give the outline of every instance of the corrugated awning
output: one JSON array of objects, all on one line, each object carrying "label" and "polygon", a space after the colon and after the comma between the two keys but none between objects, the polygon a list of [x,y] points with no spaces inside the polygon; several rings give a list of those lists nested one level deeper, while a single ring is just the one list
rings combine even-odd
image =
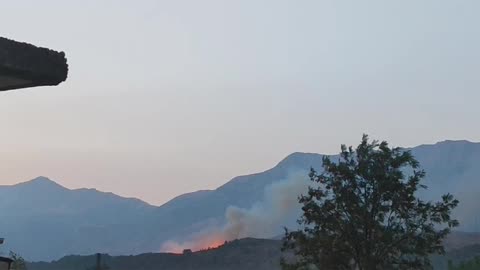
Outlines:
[{"label": "corrugated awning", "polygon": [[68,64],[64,53],[55,51],[45,48],[41,48],[30,44],[18,42],[0,37],[0,91],[10,90],[30,87],[43,86],[50,86],[57,85],[66,80],[68,73]]}]

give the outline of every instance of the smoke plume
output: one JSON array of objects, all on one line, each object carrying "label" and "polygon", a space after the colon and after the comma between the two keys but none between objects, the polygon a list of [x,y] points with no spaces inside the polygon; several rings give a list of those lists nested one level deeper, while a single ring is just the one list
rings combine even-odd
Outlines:
[{"label": "smoke plume", "polygon": [[306,193],[310,183],[306,171],[299,171],[289,174],[288,178],[276,182],[266,187],[264,191],[264,197],[262,201],[258,202],[248,209],[241,208],[234,206],[230,206],[226,209],[225,216],[226,223],[223,227],[217,228],[206,228],[201,233],[191,236],[189,241],[182,242],[168,241],[163,244],[162,251],[175,252],[180,252],[184,249],[198,250],[210,247],[212,248],[220,246],[226,241],[248,237],[265,238],[271,238],[279,235],[285,226],[292,225],[299,216],[300,206],[298,202],[298,196]]}]

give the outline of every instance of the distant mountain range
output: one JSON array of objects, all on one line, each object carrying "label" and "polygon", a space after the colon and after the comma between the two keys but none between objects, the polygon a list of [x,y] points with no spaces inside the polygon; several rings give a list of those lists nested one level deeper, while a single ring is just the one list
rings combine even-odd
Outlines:
[{"label": "distant mountain range", "polygon": [[[307,170],[311,167],[320,168],[323,155],[308,153],[292,153],[273,168],[260,173],[236,177],[215,190],[207,190],[181,195],[159,207],[150,205],[140,200],[124,198],[111,193],[106,193],[91,189],[69,190],[44,177],[40,177],[28,182],[10,186],[0,186],[0,236],[7,238],[7,246],[1,248],[14,250],[29,260],[47,260],[56,259],[71,254],[91,254],[99,252],[115,255],[126,254],[138,254],[146,252],[159,252],[163,242],[170,239],[181,238],[203,228],[208,224],[221,224],[225,219],[225,211],[230,205],[248,209],[264,199],[266,187],[288,177],[291,172]],[[445,141],[432,145],[422,145],[411,149],[427,173],[426,183],[430,188],[421,195],[429,199],[438,199],[443,193],[451,192],[462,201],[456,214],[462,223],[461,231],[480,231],[480,201],[477,196],[480,192],[480,144],[466,141]]]},{"label": "distant mountain range", "polygon": [[[244,238],[246,239],[235,240],[217,248],[190,253],[180,254],[156,253],[149,253],[132,256],[116,256],[102,255],[101,264],[106,266],[110,269],[121,270],[139,269],[148,270],[242,270],[281,270],[280,264],[280,260],[282,256],[281,249],[281,241],[275,240]],[[26,267],[30,270],[66,270],[93,269],[96,263],[96,256],[80,256],[67,256],[59,260],[48,263],[42,262],[28,263]],[[480,255],[480,245],[474,245],[464,246],[458,249],[448,251],[445,256],[436,255],[432,256],[432,263],[435,270],[448,270],[448,261],[451,260],[455,265]]]},{"label": "distant mountain range", "polygon": [[[116,256],[102,255],[102,263],[111,269],[122,270],[140,269],[147,270],[155,270],[159,269],[166,270],[249,270],[253,269],[258,270],[281,270],[280,265],[281,251],[280,253],[281,242],[277,240],[255,239],[250,238],[233,241],[217,249],[212,249],[186,254],[150,253],[142,254],[135,256]],[[96,263],[96,256],[67,256],[59,260],[49,263],[44,262],[28,263],[26,267],[30,270],[66,270],[93,269]]]}]

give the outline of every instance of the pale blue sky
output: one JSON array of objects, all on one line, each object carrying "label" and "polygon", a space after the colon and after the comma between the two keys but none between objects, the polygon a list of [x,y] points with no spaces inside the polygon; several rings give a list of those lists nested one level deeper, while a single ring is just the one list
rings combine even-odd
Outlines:
[{"label": "pale blue sky", "polygon": [[447,139],[466,139],[480,142],[480,95],[478,90],[480,85],[480,2],[476,0],[332,1],[237,0],[105,1],[26,0],[1,2],[1,36],[65,51],[70,65],[69,79],[62,86],[0,93],[0,164],[0,183],[7,184],[28,180],[39,175],[47,176],[70,188],[92,187],[126,196],[138,197],[154,204],[159,204],[181,193],[220,186],[233,176],[266,170],[293,151],[336,153],[341,143],[356,144],[364,133],[405,147]]}]

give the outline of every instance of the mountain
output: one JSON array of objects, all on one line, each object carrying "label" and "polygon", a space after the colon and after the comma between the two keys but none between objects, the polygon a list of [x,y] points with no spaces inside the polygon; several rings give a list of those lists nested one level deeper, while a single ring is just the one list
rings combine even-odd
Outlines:
[{"label": "mountain", "polygon": [[419,161],[427,175],[424,183],[428,186],[427,190],[422,192],[422,196],[428,199],[434,199],[438,200],[442,194],[451,193],[455,195],[461,202],[455,212],[456,217],[460,219],[462,224],[461,229],[467,231],[480,231],[480,201],[477,196],[480,192],[480,152],[480,143],[474,143],[466,141],[445,141],[432,145],[422,145],[412,149],[412,153]]},{"label": "mountain", "polygon": [[[248,209],[265,199],[265,190],[273,184],[289,177],[291,173],[307,170],[311,167],[320,168],[323,155],[310,153],[293,153],[267,171],[250,175],[236,177],[217,189],[200,191],[179,196],[159,207],[153,206],[139,200],[125,198],[91,189],[69,190],[44,177],[40,177],[31,181],[11,186],[0,186],[0,232],[7,240],[8,248],[21,254],[30,260],[47,260],[56,259],[69,254],[91,254],[99,252],[115,255],[159,252],[165,240],[182,239],[209,226],[223,224],[225,220],[225,212],[230,205]],[[426,183],[430,188],[421,195],[428,199],[439,199],[442,194],[451,192],[462,201],[456,213],[462,223],[461,231],[480,231],[480,201],[476,198],[480,191],[480,144],[466,141],[445,141],[431,145],[422,145],[411,149],[427,173]],[[283,224],[279,224],[279,234]]]},{"label": "mountain", "polygon": [[31,181],[11,186],[0,186],[0,231],[7,239],[6,246],[23,254],[28,258],[37,259],[44,259],[79,253],[83,254],[105,249],[114,252],[122,252],[122,247],[129,236],[128,231],[135,232],[142,220],[153,214],[157,208],[139,200],[123,198],[114,194],[101,192],[93,189],[85,189],[69,190],[44,177],[39,177]]},{"label": "mountain", "polygon": [[300,170],[307,171],[311,167],[318,167],[322,160],[322,155],[306,153],[293,153],[280,162],[273,168],[263,172],[250,175],[236,177],[217,189],[212,191],[203,191],[199,193],[195,193],[190,196],[180,196],[165,204],[158,208],[157,217],[164,217],[162,230],[168,235],[180,235],[186,233],[190,233],[207,222],[214,223],[222,222],[224,220],[226,208],[230,206],[235,206],[243,208],[251,208],[254,204],[263,200],[265,195],[265,188],[278,181],[286,179],[292,173]]},{"label": "mountain", "polygon": [[[186,254],[156,253],[148,253],[135,256],[116,256],[102,255],[102,264],[107,265],[109,269],[122,270],[136,269],[153,270],[159,269],[172,270],[243,270],[251,269],[262,270],[271,270],[280,269],[280,258],[281,254],[280,249],[281,245],[280,241],[248,238],[230,242],[219,248],[207,250]],[[67,270],[90,269],[95,266],[96,260],[96,256],[68,256],[50,263],[42,262],[28,263],[26,267],[30,270]]]},{"label": "mountain", "polygon": [[[102,265],[107,265],[109,269],[122,270],[136,269],[151,270],[161,269],[168,270],[246,270],[254,269],[259,270],[280,270],[281,246],[281,241],[275,240],[246,238],[246,239],[235,240],[217,248],[197,252],[180,254],[162,253],[149,253],[132,256],[116,256],[102,255]],[[27,263],[28,270],[67,270],[92,269],[96,262],[96,256],[91,255],[89,256],[67,256],[57,261],[49,262],[41,262]],[[456,264],[473,258],[480,255],[480,245],[469,245],[450,251],[444,256],[440,256],[436,255],[432,257],[432,262],[436,270],[446,270],[448,265],[448,260],[452,260]]]},{"label": "mountain", "polygon": [[[306,171],[311,167],[319,169],[324,155],[311,153],[293,153],[287,157],[270,170],[255,174],[237,177],[213,191],[203,191],[199,194],[178,197],[158,209],[159,216],[165,217],[173,223],[161,228],[171,235],[183,235],[194,231],[207,220],[213,222],[224,219],[226,208],[231,205],[246,208],[252,207],[255,203],[263,200],[265,188],[278,181],[287,178],[290,173],[301,170]],[[410,149],[428,174],[424,182],[430,187],[421,194],[428,199],[440,199],[441,195],[450,192],[459,197],[462,201],[456,213],[462,222],[461,230],[472,231],[480,231],[480,215],[478,211],[480,207],[480,201],[476,200],[476,195],[480,190],[480,167],[475,164],[480,164],[480,143],[474,143],[466,141],[446,141],[431,145],[422,145]]]}]

